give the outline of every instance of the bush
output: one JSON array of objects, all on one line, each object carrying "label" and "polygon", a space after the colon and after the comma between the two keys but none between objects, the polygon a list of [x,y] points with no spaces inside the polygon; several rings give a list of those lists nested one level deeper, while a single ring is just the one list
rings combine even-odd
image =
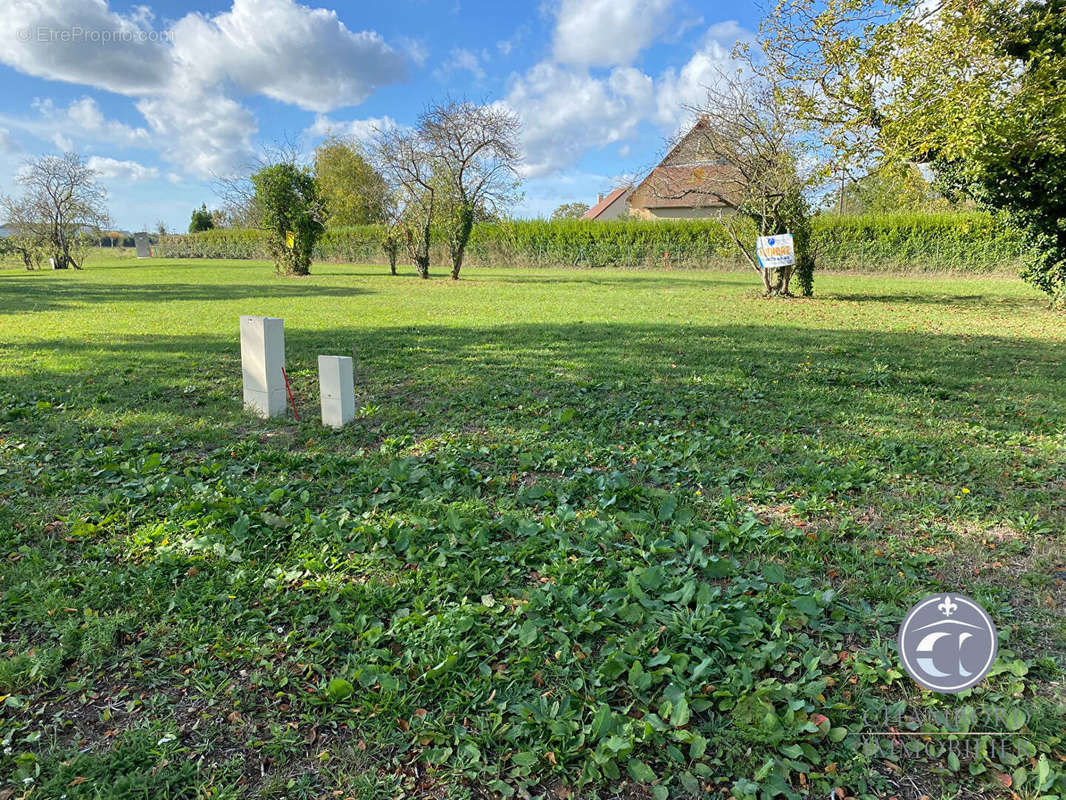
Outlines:
[{"label": "bush", "polygon": [[[467,262],[474,265],[516,267],[747,268],[721,224],[715,220],[690,220],[663,222],[632,220],[605,222],[578,220],[549,221],[533,220],[475,224],[467,252]],[[812,236],[819,269],[939,271],[954,270],[981,272],[1016,267],[1024,248],[1020,236],[995,217],[979,212],[850,216],[823,215],[812,219]],[[271,258],[264,231],[217,229],[193,235],[162,236],[155,252],[162,257],[191,258]],[[384,229],[380,224],[327,229],[313,251],[316,260],[350,263],[382,263]],[[441,235],[433,233],[433,262],[447,264],[447,251]]]},{"label": "bush", "polygon": [[291,163],[279,163],[264,167],[250,177],[255,190],[255,206],[259,223],[267,230],[266,242],[278,272],[288,275],[308,275],[316,244],[325,229],[321,221],[323,212],[317,184],[309,171]]}]

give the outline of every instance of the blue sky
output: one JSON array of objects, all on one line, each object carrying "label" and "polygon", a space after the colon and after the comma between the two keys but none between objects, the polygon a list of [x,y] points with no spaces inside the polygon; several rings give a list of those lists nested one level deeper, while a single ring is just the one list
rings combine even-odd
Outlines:
[{"label": "blue sky", "polygon": [[233,172],[274,141],[295,140],[308,152],[329,132],[365,137],[376,127],[412,124],[425,104],[446,94],[511,107],[522,120],[524,199],[514,212],[520,216],[546,215],[561,202],[589,202],[627,177],[644,173],[660,158],[666,139],[687,123],[686,107],[700,102],[718,70],[731,68],[729,50],[758,26],[755,5],[668,0],[547,0],[541,4],[452,0],[399,0],[319,6],[286,0],[241,0],[138,4],[101,0],[5,0],[6,18],[0,42],[0,192],[15,193],[14,176],[27,158],[72,149],[89,159],[108,189],[114,224],[125,229],[153,228],[160,219],[173,231],[186,228],[192,208],[215,202],[211,176]]}]

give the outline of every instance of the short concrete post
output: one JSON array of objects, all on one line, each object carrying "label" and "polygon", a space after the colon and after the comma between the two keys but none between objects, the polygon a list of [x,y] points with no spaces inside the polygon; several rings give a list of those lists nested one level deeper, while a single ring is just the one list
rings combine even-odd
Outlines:
[{"label": "short concrete post", "polygon": [[339,428],[354,420],[355,413],[353,358],[348,357],[319,355],[318,362],[320,387],[322,423],[327,426]]},{"label": "short concrete post", "polygon": [[267,419],[284,414],[287,407],[287,397],[283,372],[285,361],[285,350],[283,320],[279,318],[248,316],[241,316],[240,323],[244,407]]}]

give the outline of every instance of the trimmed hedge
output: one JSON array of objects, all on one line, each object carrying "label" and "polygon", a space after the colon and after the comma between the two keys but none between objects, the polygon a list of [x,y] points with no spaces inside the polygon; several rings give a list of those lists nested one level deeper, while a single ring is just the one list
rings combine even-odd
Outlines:
[{"label": "trimmed hedge", "polygon": [[[476,224],[464,263],[474,266],[620,268],[689,267],[737,268],[746,266],[720,222],[712,219],[662,222],[627,220],[610,222],[529,220]],[[992,216],[977,212],[870,216],[820,215],[813,220],[813,237],[820,269],[935,271],[956,270],[979,272],[1016,268],[1024,247],[1018,234]],[[198,234],[162,236],[154,252],[161,257],[186,258],[269,259],[265,234],[255,230],[212,229]],[[381,226],[370,225],[328,229],[315,248],[315,260],[348,263],[384,263]],[[449,263],[443,241],[434,235],[433,264],[443,266]],[[745,237],[754,238],[754,228]]]},{"label": "trimmed hedge", "polygon": [[824,265],[840,269],[871,269],[900,267],[921,271],[960,270],[978,272],[1009,268],[1017,271],[1025,248],[1020,233],[995,216],[979,212],[958,212],[954,213],[918,213],[852,216],[825,215],[815,218],[813,229],[819,260]]}]

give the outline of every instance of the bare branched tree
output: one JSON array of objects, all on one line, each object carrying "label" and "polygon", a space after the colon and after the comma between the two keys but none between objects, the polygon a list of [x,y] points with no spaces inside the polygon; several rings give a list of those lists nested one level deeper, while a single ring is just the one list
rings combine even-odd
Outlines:
[{"label": "bare branched tree", "polygon": [[42,257],[50,258],[55,269],[81,269],[82,253],[93,242],[99,239],[99,231],[108,225],[105,189],[96,182],[96,173],[74,152],[60,156],[46,156],[29,162],[15,180],[23,187],[23,196],[19,199],[4,198],[3,207],[18,240],[27,251],[23,256],[24,264],[40,258],[30,253],[43,253]]},{"label": "bare branched tree", "polygon": [[25,199],[16,199],[5,196],[0,199],[0,210],[10,230],[9,235],[0,239],[0,249],[3,253],[17,256],[27,270],[40,269],[46,256],[47,249],[47,227],[37,223],[33,205]]},{"label": "bare branched tree", "polygon": [[427,146],[424,138],[418,132],[394,127],[376,130],[371,153],[377,168],[393,191],[396,203],[395,213],[405,246],[420,277],[429,278],[431,233],[436,207],[437,186],[434,177],[433,153]]},{"label": "bare branched tree", "polygon": [[[679,167],[664,166],[651,174],[651,191],[659,197],[685,200],[688,205],[721,209],[722,223],[746,261],[761,276],[766,294],[790,296],[790,279],[798,272],[805,296],[812,292],[813,254],[810,249],[809,192],[823,178],[810,145],[792,123],[769,85],[739,74],[723,74],[709,90],[704,105],[689,109],[699,116],[698,125],[679,142],[695,149],[695,155],[681,154],[678,160],[689,163]],[[745,242],[738,218],[751,219],[759,236],[791,232],[795,241],[797,266],[778,270],[774,277],[760,265],[751,242]]]},{"label": "bare branched tree", "polygon": [[452,264],[451,279],[458,279],[466,249],[476,215],[498,216],[507,210],[518,198],[519,179],[517,169],[520,156],[518,141],[520,125],[517,115],[502,106],[478,105],[468,101],[449,100],[430,107],[420,118],[417,133],[431,157],[436,175],[438,190],[438,216],[447,241]]}]

